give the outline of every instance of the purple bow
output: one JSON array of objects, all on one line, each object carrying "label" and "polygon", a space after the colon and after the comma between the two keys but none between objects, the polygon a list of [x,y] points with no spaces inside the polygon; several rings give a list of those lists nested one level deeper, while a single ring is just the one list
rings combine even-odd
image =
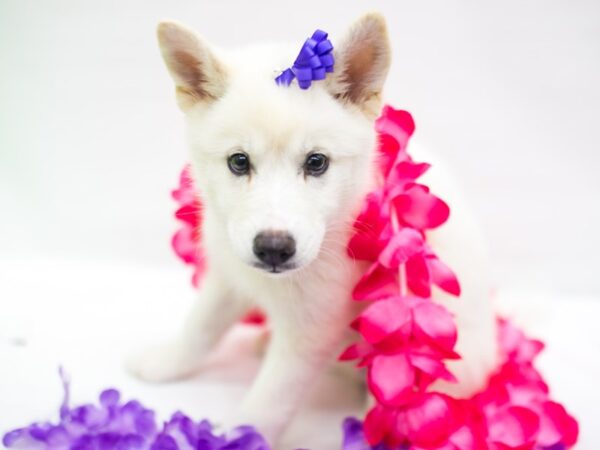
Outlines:
[{"label": "purple bow", "polygon": [[275,79],[277,84],[289,86],[295,77],[298,79],[298,84],[302,90],[310,87],[312,81],[326,79],[326,72],[333,72],[334,64],[334,57],[332,53],[333,47],[331,41],[327,39],[328,34],[321,30],[317,29],[310,38],[305,41],[292,67],[285,70]]}]

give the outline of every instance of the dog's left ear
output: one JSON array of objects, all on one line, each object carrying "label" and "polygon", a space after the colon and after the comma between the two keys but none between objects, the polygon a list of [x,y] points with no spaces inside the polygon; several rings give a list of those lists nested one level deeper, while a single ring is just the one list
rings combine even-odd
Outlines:
[{"label": "dog's left ear", "polygon": [[356,105],[365,113],[369,115],[377,115],[381,106],[381,96],[384,83],[389,69],[391,58],[390,46],[385,19],[379,13],[368,13],[354,23],[345,37],[335,50],[335,66],[333,76],[328,77],[328,90],[336,99]]}]

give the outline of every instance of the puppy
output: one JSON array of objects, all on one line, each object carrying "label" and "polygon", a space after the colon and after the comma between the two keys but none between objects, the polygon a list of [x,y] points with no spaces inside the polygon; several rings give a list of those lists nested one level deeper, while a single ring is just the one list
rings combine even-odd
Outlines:
[{"label": "puppy", "polygon": [[[364,265],[349,258],[346,248],[354,220],[367,193],[374,187],[376,137],[373,123],[381,107],[382,91],[390,63],[390,45],[383,17],[369,13],[358,20],[341,40],[335,40],[335,70],[323,81],[314,83],[308,90],[275,84],[274,78],[293,61],[299,45],[252,46],[233,52],[218,52],[190,30],[175,22],[162,22],[158,27],[158,40],[167,67],[175,83],[177,101],[186,118],[193,173],[204,206],[203,243],[208,263],[197,301],[177,339],[146,351],[133,363],[132,371],[143,379],[153,381],[173,380],[191,375],[222,335],[252,307],[259,306],[268,316],[273,333],[258,376],[240,408],[237,422],[254,424],[274,446],[316,378],[335,361],[348,337],[349,324],[362,306],[351,299],[351,291],[365,269]],[[459,330],[457,349],[464,359],[449,365],[460,381],[457,385],[438,384],[437,388],[456,395],[466,395],[481,387],[496,361],[495,320],[489,301],[489,286],[485,258],[477,230],[459,194],[439,166],[435,165],[425,181],[453,207],[450,221],[427,237],[433,248],[457,273],[463,286],[461,299],[451,298],[436,290],[433,298],[453,311]],[[416,160],[432,160],[421,155],[411,148]]]}]

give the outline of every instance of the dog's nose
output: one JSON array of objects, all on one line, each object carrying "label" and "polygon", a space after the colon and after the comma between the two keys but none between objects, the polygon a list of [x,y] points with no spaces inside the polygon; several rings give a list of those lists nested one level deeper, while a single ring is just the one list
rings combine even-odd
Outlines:
[{"label": "dog's nose", "polygon": [[289,260],[295,254],[296,248],[296,244],[294,239],[289,233],[282,231],[265,231],[256,235],[253,244],[253,251],[259,260],[269,265],[274,267],[282,264]]}]

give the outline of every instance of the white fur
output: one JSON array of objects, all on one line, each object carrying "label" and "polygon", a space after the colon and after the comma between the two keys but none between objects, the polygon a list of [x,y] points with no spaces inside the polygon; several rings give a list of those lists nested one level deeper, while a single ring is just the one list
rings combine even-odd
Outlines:
[{"label": "white fur", "polygon": [[[346,245],[354,219],[365,195],[373,185],[375,136],[373,128],[373,108],[378,101],[389,62],[385,24],[379,16],[368,15],[356,24],[341,47],[339,65],[351,64],[353,55],[375,58],[377,74],[359,71],[354,79],[340,79],[339,69],[325,82],[316,82],[309,90],[275,85],[276,70],[288,66],[298,46],[276,46],[250,47],[234,53],[215,53],[191,33],[175,23],[162,24],[159,33],[163,54],[178,86],[179,103],[185,112],[195,179],[204,203],[203,243],[209,262],[197,303],[178,338],[135,359],[130,368],[141,378],[153,381],[171,380],[192,374],[217,341],[249,308],[257,305],[267,313],[272,329],[272,337],[261,369],[235,420],[255,425],[275,444],[317,376],[333,363],[349,336],[348,325],[362,306],[351,300],[351,290],[365,267],[347,257]],[[495,362],[495,326],[489,299],[489,283],[484,253],[475,226],[461,200],[439,167],[434,166],[427,180],[433,191],[448,199],[453,209],[448,223],[428,236],[436,252],[458,272],[464,293],[460,299],[450,298],[435,290],[434,297],[454,312],[459,328],[458,349],[464,359],[452,366],[460,381],[459,386],[439,386],[443,389],[464,395],[480,387]],[[258,232],[271,229],[288,231],[296,240],[297,250],[293,260],[299,268],[274,275],[253,266],[252,242]],[[330,158],[330,169],[321,177],[304,176],[301,166],[308,153],[316,149]],[[236,177],[227,169],[227,157],[240,149],[249,154],[255,170],[250,176]],[[200,87],[189,84],[196,77],[180,67],[175,51],[184,49],[196,56],[206,84]],[[371,48],[358,48],[365,40],[356,38],[358,33],[371,39]]]}]

